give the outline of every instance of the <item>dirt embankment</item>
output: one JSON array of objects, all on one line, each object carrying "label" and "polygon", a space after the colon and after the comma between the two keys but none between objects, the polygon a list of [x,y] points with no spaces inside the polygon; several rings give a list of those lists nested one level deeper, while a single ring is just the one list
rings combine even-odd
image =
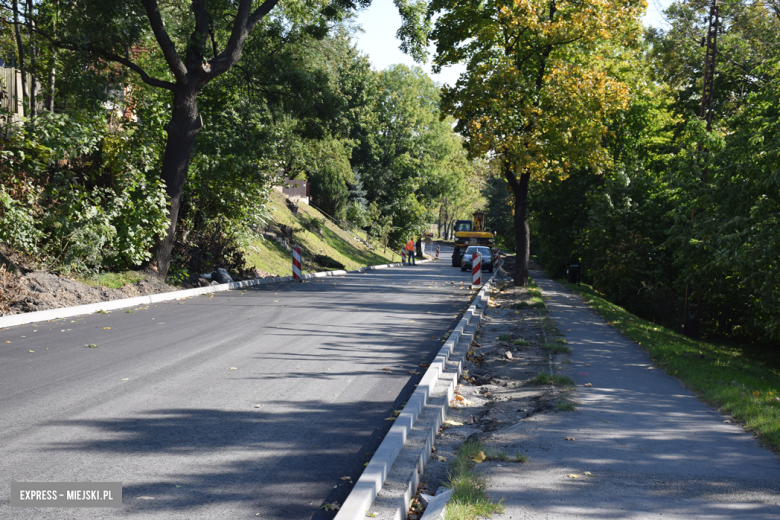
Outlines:
[{"label": "dirt embankment", "polygon": [[48,272],[31,272],[21,277],[7,273],[5,283],[0,285],[0,315],[8,315],[95,303],[177,290],[179,288],[168,285],[161,281],[146,279],[115,289],[91,286],[73,279]]}]

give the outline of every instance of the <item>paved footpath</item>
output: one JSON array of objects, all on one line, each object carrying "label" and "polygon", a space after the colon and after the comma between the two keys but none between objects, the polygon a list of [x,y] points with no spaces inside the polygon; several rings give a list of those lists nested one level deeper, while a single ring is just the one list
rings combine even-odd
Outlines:
[{"label": "paved footpath", "polygon": [[574,398],[580,405],[576,412],[542,414],[530,417],[492,439],[505,445],[509,452],[528,452],[528,462],[524,465],[489,463],[483,467],[490,479],[489,494],[496,499],[504,498],[505,513],[493,516],[494,520],[545,519],[668,518],[683,519],[780,518],[780,464],[775,454],[759,446],[753,436],[736,424],[724,423],[727,418],[700,401],[677,380],[656,369],[643,348],[625,338],[575,296],[539,271],[530,273],[544,291],[551,314],[573,351],[572,364],[562,370],[578,383]]}]

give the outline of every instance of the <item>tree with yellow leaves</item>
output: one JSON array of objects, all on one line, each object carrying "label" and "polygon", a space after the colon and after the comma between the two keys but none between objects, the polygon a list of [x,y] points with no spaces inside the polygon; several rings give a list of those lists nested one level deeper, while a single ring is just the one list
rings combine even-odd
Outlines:
[{"label": "tree with yellow leaves", "polygon": [[630,94],[628,86],[618,78],[641,32],[640,18],[646,7],[646,0],[489,0],[485,1],[433,0],[429,8],[431,15],[439,15],[430,38],[436,42],[435,69],[464,61],[467,68],[454,86],[444,86],[441,111],[457,118],[457,130],[463,134],[472,156],[488,156],[501,162],[503,174],[515,197],[514,217],[517,259],[515,270],[515,285],[527,285],[530,239],[527,218],[528,183],[531,177],[541,178],[552,173],[564,177],[573,169],[603,169],[608,167],[610,159],[603,145],[609,115],[626,107]]}]

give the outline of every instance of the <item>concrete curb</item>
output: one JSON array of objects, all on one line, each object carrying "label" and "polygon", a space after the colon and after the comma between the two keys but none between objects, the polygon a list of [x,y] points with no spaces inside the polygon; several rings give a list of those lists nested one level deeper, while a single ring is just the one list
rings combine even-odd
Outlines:
[{"label": "concrete curb", "polygon": [[[266,284],[288,282],[293,280],[292,276],[264,278],[217,285],[121,299],[69,307],[46,310],[0,317],[0,328],[4,328],[32,323],[95,313],[101,311],[107,311],[172,300],[184,299],[200,295]],[[370,270],[400,267],[401,263],[393,263],[365,267],[349,272],[342,270],[312,273],[303,275],[301,279],[310,279],[346,275],[350,273],[360,273]],[[418,263],[425,263],[433,260],[422,260]]]},{"label": "concrete curb", "polygon": [[[470,326],[475,318],[479,321],[486,306],[492,284],[500,269],[499,269],[485,282],[463,317],[450,335],[429,367],[412,395],[361,475],[336,516],[334,520],[363,520],[385,482],[391,469],[415,423],[426,406],[440,377],[463,335],[466,328]],[[433,438],[425,448],[427,457],[420,461],[419,473],[423,472],[426,462],[430,456]],[[449,394],[442,404],[440,414],[442,422],[449,405]],[[410,480],[408,488],[414,490],[417,484]],[[419,478],[419,474],[415,471],[415,476]]]}]

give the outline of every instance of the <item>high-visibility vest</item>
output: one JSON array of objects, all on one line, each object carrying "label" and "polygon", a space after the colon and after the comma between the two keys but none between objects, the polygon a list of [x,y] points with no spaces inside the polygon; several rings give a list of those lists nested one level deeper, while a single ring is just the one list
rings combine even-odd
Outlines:
[{"label": "high-visibility vest", "polygon": [[415,247],[414,241],[412,240],[410,240],[406,245],[406,249],[409,251],[414,251]]}]

